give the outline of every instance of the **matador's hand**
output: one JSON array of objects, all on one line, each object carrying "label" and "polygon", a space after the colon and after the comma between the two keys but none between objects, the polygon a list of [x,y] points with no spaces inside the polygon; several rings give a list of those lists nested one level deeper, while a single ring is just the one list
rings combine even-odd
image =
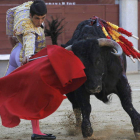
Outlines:
[{"label": "matador's hand", "polygon": [[21,66],[29,62],[29,58],[32,56],[24,56],[24,57],[21,63]]}]

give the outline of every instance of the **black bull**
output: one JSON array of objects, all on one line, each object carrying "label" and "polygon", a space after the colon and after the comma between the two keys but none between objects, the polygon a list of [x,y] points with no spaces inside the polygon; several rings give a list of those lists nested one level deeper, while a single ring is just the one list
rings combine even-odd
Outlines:
[{"label": "black bull", "polygon": [[81,117],[81,113],[82,115],[82,122],[81,126],[83,137],[88,137],[92,136],[93,132],[90,121],[91,106],[90,101],[90,95],[94,94],[97,98],[105,103],[109,101],[108,95],[113,94],[111,93],[117,94],[121,102],[123,108],[128,114],[130,116],[136,138],[140,140],[140,115],[135,109],[133,106],[132,102],[131,93],[131,88],[128,82],[126,75],[126,58],[124,54],[120,56],[116,56],[112,53],[114,50],[108,46],[100,47],[99,46],[98,38],[105,38],[105,35],[103,33],[101,28],[95,20],[95,22],[92,26],[90,25],[91,21],[90,20],[86,20],[86,21],[81,22],[77,27],[73,35],[72,39],[68,41],[65,45],[61,45],[64,47],[71,45],[72,45],[72,50],[81,60],[85,66],[85,72],[87,76],[87,80],[84,85],[83,85],[75,91],[72,93],[68,93],[67,96],[69,100],[72,104],[73,108],[76,118],[76,124],[78,125],[80,121]]}]

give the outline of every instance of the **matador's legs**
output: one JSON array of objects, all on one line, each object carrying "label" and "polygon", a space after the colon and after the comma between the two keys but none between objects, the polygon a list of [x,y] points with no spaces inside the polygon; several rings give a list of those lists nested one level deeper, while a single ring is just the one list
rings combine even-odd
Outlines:
[{"label": "matador's legs", "polygon": [[32,127],[33,133],[34,134],[43,135],[47,135],[43,133],[42,133],[39,126],[39,120],[31,120]]},{"label": "matador's legs", "polygon": [[[6,72],[5,76],[9,74],[13,71],[18,67],[21,65],[20,58],[20,52],[22,48],[22,44],[20,43],[18,43],[14,49],[12,51],[10,57],[8,68]],[[32,127],[33,133],[33,134],[44,135],[46,134],[43,134],[40,130],[39,124],[39,120],[31,120]],[[11,121],[10,119],[9,121]]]}]

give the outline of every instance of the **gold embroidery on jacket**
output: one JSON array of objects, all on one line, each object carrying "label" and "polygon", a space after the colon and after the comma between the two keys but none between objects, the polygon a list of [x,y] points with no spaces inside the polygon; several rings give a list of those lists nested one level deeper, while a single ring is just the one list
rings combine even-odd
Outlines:
[{"label": "gold embroidery on jacket", "polygon": [[[20,54],[20,61],[22,61],[22,57],[25,55],[26,56],[34,54],[34,51],[38,52],[39,51],[46,46],[46,42],[44,33],[44,29],[43,29],[40,27],[35,27],[33,23],[30,18],[29,13],[30,6],[33,2],[32,1],[28,2],[27,2],[21,5],[16,7],[13,12],[14,12],[14,24],[12,20],[11,23],[10,27],[13,28],[13,32],[14,36],[16,36],[19,41],[22,45],[23,46],[21,51]],[[11,18],[13,17],[11,14]]]},{"label": "gold embroidery on jacket", "polygon": [[24,54],[23,46],[20,51],[19,59],[21,63],[22,62]]}]

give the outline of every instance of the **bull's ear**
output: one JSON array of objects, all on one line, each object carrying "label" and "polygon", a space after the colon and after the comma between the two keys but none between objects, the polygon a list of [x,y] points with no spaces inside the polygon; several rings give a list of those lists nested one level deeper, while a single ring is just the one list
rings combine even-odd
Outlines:
[{"label": "bull's ear", "polygon": [[107,53],[111,53],[114,54],[118,52],[113,48],[105,46],[104,46],[100,48],[101,54],[103,55]]},{"label": "bull's ear", "polygon": [[114,48],[112,48],[105,46],[100,48],[101,56],[105,56],[113,52],[115,53],[113,49]]}]

